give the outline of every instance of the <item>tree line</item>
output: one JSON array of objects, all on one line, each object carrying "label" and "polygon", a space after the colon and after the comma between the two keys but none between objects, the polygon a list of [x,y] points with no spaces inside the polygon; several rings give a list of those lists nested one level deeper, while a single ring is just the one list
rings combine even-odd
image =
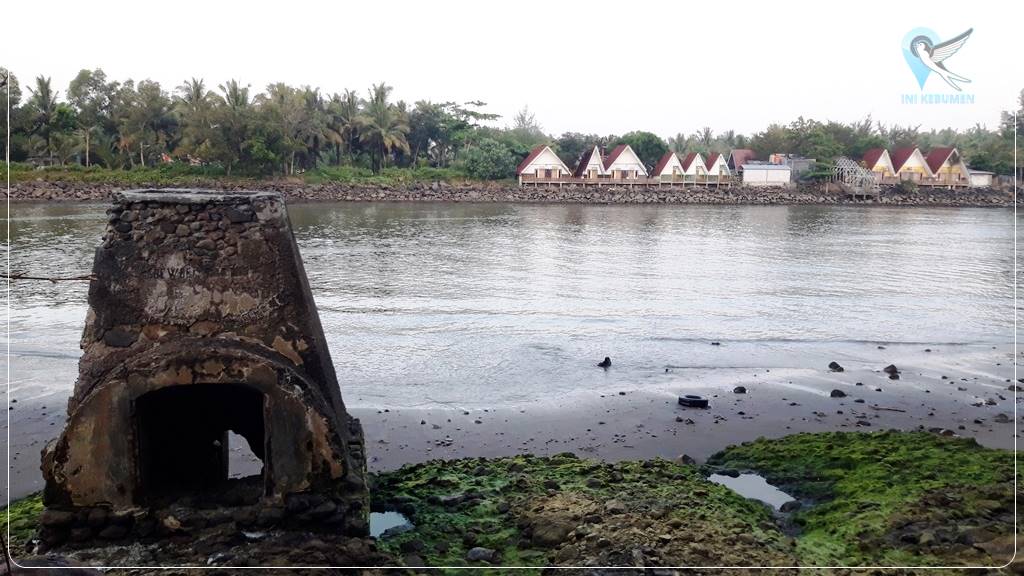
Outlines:
[{"label": "tree line", "polygon": [[[570,168],[594,144],[606,149],[628,143],[650,168],[666,151],[727,153],[734,148],[752,148],[762,159],[775,152],[794,153],[827,162],[841,155],[858,158],[870,147],[957,145],[972,167],[1007,174],[1013,169],[1013,134],[1022,132],[1023,117],[1015,127],[1011,113],[1004,112],[999,127],[991,130],[979,125],[962,132],[953,129],[925,131],[913,126],[886,126],[867,119],[851,123],[799,119],[786,125],[776,124],[749,136],[730,130],[716,134],[709,126],[689,135],[678,134],[666,140],[651,132],[635,131],[619,136],[568,132],[556,137],[547,135],[526,107],[503,129],[493,126],[501,117],[487,111],[485,102],[393,101],[391,85],[375,84],[363,93],[351,90],[326,95],[314,87],[271,83],[261,93],[234,79],[212,86],[201,79],[188,79],[170,91],[151,80],[110,81],[102,69],[80,71],[62,94],[46,76],[39,76],[24,91],[16,77],[0,67],[0,81],[10,82],[11,130],[11,160],[38,164],[128,169],[178,163],[213,168],[226,175],[292,175],[315,169],[355,167],[378,173],[387,167],[448,169],[471,178],[498,179],[514,176],[515,167],[536,145],[549,143]],[[0,105],[7,106],[7,91],[0,89]]]}]

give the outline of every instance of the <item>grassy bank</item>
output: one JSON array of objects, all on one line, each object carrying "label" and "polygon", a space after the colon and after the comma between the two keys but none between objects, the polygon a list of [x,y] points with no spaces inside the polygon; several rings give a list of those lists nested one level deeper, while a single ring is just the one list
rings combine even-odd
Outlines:
[{"label": "grassy bank", "polygon": [[[197,182],[217,182],[227,184],[242,184],[256,182],[287,182],[301,184],[337,183],[359,185],[387,185],[394,186],[418,183],[446,182],[450,183],[474,181],[458,170],[449,168],[385,168],[377,175],[367,168],[348,166],[323,167],[290,177],[243,174],[228,175],[223,168],[212,166],[193,166],[177,163],[124,170],[116,170],[94,166],[87,168],[80,165],[57,167],[36,168],[27,164],[11,163],[11,183],[40,180],[50,182],[75,183],[92,183],[125,186],[155,185],[160,186],[180,186],[193,184]],[[6,168],[0,165],[0,179],[6,179]]]},{"label": "grassy bank", "polygon": [[[981,447],[972,440],[942,437],[924,433],[807,433],[731,447],[713,457],[703,466],[680,465],[663,460],[604,463],[580,459],[570,454],[428,462],[373,476],[372,496],[374,510],[398,510],[409,518],[414,526],[381,537],[378,546],[398,564],[442,566],[559,566],[868,565],[1002,565],[1013,554],[1013,454]],[[801,507],[781,515],[704,478],[711,472],[755,471],[800,500]],[[10,513],[13,545],[20,551],[32,533],[41,507],[38,495],[13,504]]]}]

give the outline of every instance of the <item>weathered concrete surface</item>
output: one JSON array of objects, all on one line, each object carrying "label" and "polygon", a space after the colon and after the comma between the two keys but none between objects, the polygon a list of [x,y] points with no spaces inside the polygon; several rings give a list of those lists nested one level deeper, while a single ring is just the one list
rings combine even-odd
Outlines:
[{"label": "weathered concrete surface", "polygon": [[[311,522],[355,534],[366,532],[368,511],[362,427],[346,411],[282,198],[276,193],[146,190],[115,193],[101,247],[96,251],[79,377],[68,406],[68,423],[62,434],[42,452],[48,521],[43,539],[56,544],[68,539],[85,540],[117,524],[103,537],[154,534],[154,525],[173,531],[188,507],[245,506],[280,523]],[[264,464],[262,479],[227,481],[227,430],[241,434]],[[321,511],[309,515],[310,497]]]}]

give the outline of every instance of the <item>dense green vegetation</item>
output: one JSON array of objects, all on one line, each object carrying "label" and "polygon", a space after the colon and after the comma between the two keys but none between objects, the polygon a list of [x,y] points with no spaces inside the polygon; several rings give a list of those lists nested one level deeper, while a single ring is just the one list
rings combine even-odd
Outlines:
[{"label": "dense green vegetation", "polygon": [[[772,440],[761,439],[726,449],[700,467],[659,460],[607,463],[580,459],[570,454],[547,457],[522,456],[492,459],[436,460],[374,475],[371,493],[374,510],[398,510],[415,525],[380,538],[379,546],[399,563],[440,566],[601,566],[743,565],[866,566],[1002,565],[1013,555],[1013,453],[979,447],[973,440],[903,432],[799,434]],[[763,505],[704,479],[707,473],[726,471],[756,471],[800,500],[803,506],[779,516]],[[14,503],[10,510],[12,545],[20,551],[33,533],[41,506],[38,494]]]},{"label": "dense green vegetation", "polygon": [[[1015,127],[1011,113],[1006,112],[994,131],[979,125],[967,131],[943,130],[922,131],[915,126],[885,126],[868,119],[850,124],[799,119],[787,125],[771,124],[766,130],[748,136],[729,130],[717,134],[708,126],[691,135],[678,134],[666,140],[651,132],[635,131],[620,135],[565,133],[557,137],[546,134],[528,109],[521,110],[505,128],[494,127],[501,120],[480,102],[391,101],[392,88],[384,83],[372,86],[364,95],[349,89],[340,94],[322,94],[318,88],[271,83],[261,93],[234,79],[211,87],[200,79],[189,79],[170,91],[152,80],[110,80],[102,70],[81,70],[62,93],[43,75],[24,89],[16,76],[10,74],[11,160],[36,165],[98,167],[124,172],[177,165],[170,177],[244,177],[289,176],[318,172],[314,180],[366,178],[365,172],[377,175],[390,169],[414,170],[428,168],[444,170],[433,175],[440,178],[503,179],[513,177],[515,167],[535,145],[549,143],[570,167],[594,143],[606,149],[628,142],[649,167],[666,151],[727,152],[734,148],[753,148],[762,159],[775,152],[798,154],[827,162],[840,155],[858,158],[870,147],[957,145],[972,167],[1008,174],[1012,169],[1014,131],[1024,133],[1024,114]],[[400,176],[392,170],[389,181],[424,178],[427,173]],[[82,177],[115,181],[118,175],[95,172]],[[124,174],[124,182],[142,181],[141,177]],[[7,104],[6,90],[0,90],[0,107]],[[0,79],[8,73],[0,67]]]}]

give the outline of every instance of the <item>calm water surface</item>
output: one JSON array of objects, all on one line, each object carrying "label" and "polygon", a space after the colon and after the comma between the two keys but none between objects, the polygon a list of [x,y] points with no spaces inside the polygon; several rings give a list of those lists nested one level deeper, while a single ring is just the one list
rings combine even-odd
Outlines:
[{"label": "calm water surface", "polygon": [[[696,377],[760,368],[777,369],[855,356],[866,345],[937,344],[987,349],[1013,341],[1013,211],[1006,209],[673,206],[669,207],[472,204],[344,204],[292,205],[289,210],[347,404],[358,406],[479,406],[516,405],[585,391],[664,386],[682,373]],[[85,317],[86,282],[15,282],[11,299],[12,379],[19,398],[43,397],[71,389],[77,372],[78,342]],[[42,276],[87,274],[105,219],[102,205],[14,205],[11,216],[12,270]],[[613,368],[606,372],[592,367],[605,356],[612,356]]]}]

